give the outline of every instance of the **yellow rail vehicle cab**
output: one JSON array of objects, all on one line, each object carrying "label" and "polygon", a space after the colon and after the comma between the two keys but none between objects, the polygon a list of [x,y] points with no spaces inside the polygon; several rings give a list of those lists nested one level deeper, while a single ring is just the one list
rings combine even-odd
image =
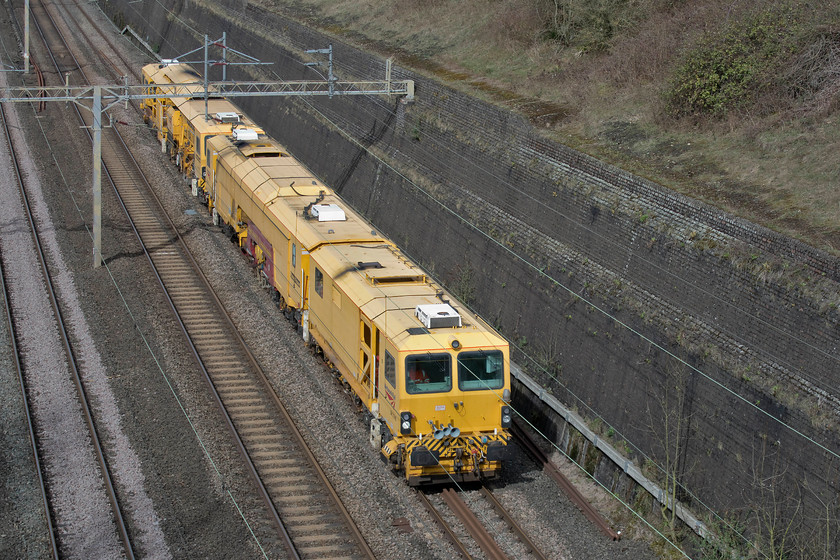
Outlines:
[{"label": "yellow rail vehicle cab", "polygon": [[479,323],[456,326],[431,324],[426,320],[431,314],[450,321],[464,318],[449,304],[425,298],[427,302],[414,306],[415,324],[393,335],[394,354],[385,354],[385,383],[386,401],[393,390],[394,401],[380,404],[391,439],[383,445],[383,453],[403,469],[410,484],[415,485],[431,482],[470,481],[498,476],[505,455],[511,416],[507,402],[510,396],[508,345]]},{"label": "yellow rail vehicle cab", "polygon": [[[395,462],[403,461],[409,483],[417,484],[433,481],[467,481],[496,477],[505,454],[510,423],[510,409],[504,402],[509,398],[508,357],[506,344],[500,339],[495,347],[482,330],[448,335],[447,331],[459,329],[445,327],[430,329],[411,327],[399,342],[402,349],[395,358],[399,420],[392,442],[386,443],[386,454],[393,450],[400,453]],[[454,310],[447,304],[418,305],[417,313],[422,316],[425,309],[450,308],[444,313],[451,318]],[[450,348],[440,346],[441,338],[451,339]]]},{"label": "yellow rail vehicle cab", "polygon": [[195,92],[199,96],[204,90],[199,84],[202,80],[201,76],[188,65],[179,63],[175,60],[164,60],[159,63],[149,64],[143,67],[142,72],[144,83],[149,85],[147,93],[160,95],[160,97],[142,100],[141,105],[145,120],[153,125],[157,131],[159,139],[164,145],[167,139],[167,109],[176,105],[184,99],[176,97],[169,98],[166,94],[187,93]]},{"label": "yellow rail vehicle cab", "polygon": [[373,416],[371,424],[371,442],[396,468],[403,470],[410,485],[419,485],[433,482],[470,481],[495,477],[499,472],[508,442],[510,381],[508,344],[476,316],[465,310],[456,311],[457,303],[443,301],[443,291],[390,243],[353,243],[324,244],[310,253],[311,273],[316,283],[309,298],[311,335],[320,343]]}]

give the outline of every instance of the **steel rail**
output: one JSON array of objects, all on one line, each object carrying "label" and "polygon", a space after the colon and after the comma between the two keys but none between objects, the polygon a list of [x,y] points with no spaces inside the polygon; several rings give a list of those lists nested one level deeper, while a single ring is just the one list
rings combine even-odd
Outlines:
[{"label": "steel rail", "polygon": [[[51,17],[44,6],[40,6],[42,7],[47,18],[49,18],[50,22],[63,44],[63,46],[75,63],[79,74],[81,75],[82,79],[89,83],[90,81],[78,62],[73,55],[67,43],[64,39]],[[263,486],[262,491],[264,501],[268,504],[270,510],[272,510],[275,523],[278,527],[278,531],[288,539],[288,534],[284,525],[280,520],[279,516],[274,508],[269,497]],[[45,36],[37,17],[33,17],[33,21],[49,51],[56,69],[60,72],[59,64],[53,55],[52,51]],[[114,189],[115,192],[118,192],[112,176],[106,165],[104,166],[105,176],[106,176]],[[87,124],[83,114],[81,112],[78,107],[74,106],[77,116],[83,124]],[[258,475],[253,467],[253,463],[250,464],[252,475],[260,486],[261,486]],[[246,458],[247,463],[247,453],[245,451],[241,441],[236,436],[236,438],[240,447],[240,451]],[[296,560],[298,557],[291,546],[290,553]],[[89,138],[90,138],[90,128],[85,128]],[[148,180],[147,182],[144,175],[143,180],[148,187]],[[131,157],[132,162],[136,163],[130,153],[127,154]],[[230,423],[231,428],[235,435],[235,432],[232,423]],[[119,199],[120,204],[125,208],[123,201]],[[124,141],[121,146],[125,148]],[[127,539],[127,534],[123,540]],[[134,227],[133,221],[131,226]],[[139,166],[135,167],[139,170]],[[155,270],[156,276],[158,272]],[[128,215],[127,210],[125,215]],[[148,258],[148,252],[146,252],[147,256]],[[170,305],[172,305],[171,300],[170,301]]]},{"label": "steel rail", "polygon": [[525,432],[519,424],[514,421],[511,429],[511,433],[536,462],[542,466],[545,473],[554,480],[584,515],[605,535],[613,540],[620,540],[620,536],[591,504],[585,498],[581,493],[533,441]]},{"label": "steel rail", "polygon": [[[59,550],[49,504],[48,494],[38,451],[36,432],[34,427],[33,414],[27,395],[27,388],[20,357],[9,291],[6,281],[4,268],[0,261],[0,278],[6,310],[6,316],[17,375],[21,390],[23,405],[26,414],[29,438],[36,470],[38,475],[42,503],[48,528],[52,556],[55,560],[59,560]],[[34,226],[34,222],[28,202],[23,179],[5,113],[5,108],[0,104],[0,118],[3,124],[4,135],[8,144],[16,178],[35,242],[40,251],[40,243]]]},{"label": "steel rail", "polygon": [[[222,413],[226,424],[244,461],[250,476],[257,487],[257,491],[270,513],[272,521],[283,540],[290,557],[296,560],[300,558],[285,524],[282,520],[236,428],[234,423],[225,407],[221,398],[213,383],[209,372],[174,302],[171,294],[152,256],[122,195],[119,191],[107,166],[103,167],[120,205],[128,219],[132,229],[140,243],[143,251],[170,307],[176,320],[185,336],[185,341],[194,356],[215,401]],[[140,169],[121,137],[114,131],[131,161]],[[161,208],[160,202],[154,194],[144,175],[139,172],[148,192],[152,193]],[[179,241],[184,245],[179,233],[170,220],[168,215],[165,215]]]},{"label": "steel rail", "polygon": [[[37,243],[41,264],[44,269],[51,301],[60,327],[61,335],[74,381],[82,403],[82,408],[91,437],[95,452],[102,474],[103,480],[111,505],[115,523],[127,558],[133,560],[135,556],[126,524],[119,505],[119,501],[102,445],[97,432],[90,404],[64,323],[53,285],[49,273],[48,268],[39,243]],[[32,19],[56,68],[60,72],[60,65],[56,59],[36,13],[40,7],[69,55],[81,72],[81,68],[49,14],[44,5],[37,2],[32,5]],[[34,231],[34,220],[32,226]]]},{"label": "steel rail", "polygon": [[[228,325],[264,386],[276,407],[287,421],[292,433],[318,475],[349,527],[362,552],[370,559],[374,560],[375,556],[355,522],[341,500],[335,488],[329,480],[290,414],[271,384],[262,367],[230,317],[221,301],[200,267],[194,259],[192,253],[188,251],[187,254],[197,273],[206,286],[209,292],[220,309],[224,311],[223,318]],[[180,242],[185,244],[178,231],[178,238]]]},{"label": "steel rail", "polygon": [[[171,233],[194,272],[193,277],[198,278],[218,310],[217,314],[224,322],[261,382],[264,390],[284,419],[286,424],[311,467],[315,470],[322,485],[328,492],[333,504],[340,514],[359,550],[364,556],[373,560],[375,556],[309,447],[291,416],[274,390],[262,368],[238,330],[189,249],[169,215],[164,210],[164,206],[141,171],[122,137],[117,130],[111,128],[111,132],[122,147],[130,165],[135,168],[146,192],[159,208],[158,216],[163,218]],[[217,390],[204,360],[178,310],[174,300],[129,210],[106,164],[105,168],[119,203],[127,216],[169,304],[186,338],[187,343],[194,355],[216,403],[220,407],[239,449],[258,488],[272,514],[274,523],[283,538],[287,551],[294,558],[299,558],[299,553],[266,488],[231,417],[225,407],[221,396]]]},{"label": "steel rail", "polygon": [[[187,246],[185,241],[167,212],[163,211],[159,214],[167,223],[174,236],[172,241],[176,242],[194,270],[195,275],[212,299],[214,304],[220,311],[219,317],[226,325],[257,375],[275,406],[287,422],[292,434],[321,480],[345,520],[361,550],[367,557],[373,559],[375,556],[332,485],[305,440],[287,409],[272,386],[262,367],[234,323],[221,300]],[[247,452],[233,422],[224,406],[207,368],[187,329],[163,280],[160,275],[146,246],[119,192],[115,190],[120,204],[129,218],[133,230],[141,242],[144,252],[152,265],[154,273],[161,285],[178,322],[187,338],[187,342],[197,359],[214,398],[222,409],[247,462],[260,488],[265,489],[254,464]],[[149,184],[147,185],[148,193],[161,209],[166,208]],[[276,518],[283,527],[283,534],[289,535],[278,513]],[[291,553],[298,557],[290,536]],[[272,510],[276,513],[273,503],[266,492]],[[128,151],[129,157],[134,158]]]},{"label": "steel rail", "polygon": [[[263,369],[239,331],[206,276],[188,248],[180,233],[168,213],[163,211],[159,214],[166,222],[190,264],[200,282],[212,299],[215,306],[220,310],[219,317],[225,324],[261,381],[263,387],[278,411],[282,414],[295,440],[327,490],[336,507],[340,512],[363,554],[372,560],[375,556],[332,485],[309,447],[290,414],[271,385]],[[226,420],[254,481],[258,485],[260,494],[264,494],[271,511],[276,518],[275,523],[283,536],[289,553],[294,558],[300,558],[294,542],[262,481],[257,469],[226,408],[201,354],[180,314],[166,285],[121,195],[114,185],[114,190],[121,206],[128,217],[135,235],[140,239],[143,250],[161,287],[192,352],[196,358],[209,389]],[[147,192],[161,210],[165,207],[144,177]],[[122,142],[129,157],[134,161],[133,156],[118,131],[114,130],[117,139]]]},{"label": "steel rail", "polygon": [[522,544],[529,549],[529,552],[540,560],[548,560],[525,532],[522,528],[502,505],[490,490],[482,485],[481,491],[486,500],[492,505],[495,510],[506,522],[513,531]]},{"label": "steel rail", "polygon": [[472,560],[472,557],[463,542],[459,539],[450,526],[444,519],[422,490],[416,490],[416,494],[419,498],[421,502],[441,530],[442,530],[449,541],[456,549],[459,554],[466,560]]},{"label": "steel rail", "polygon": [[[291,558],[300,560],[300,556],[294,544],[287,528],[273,502],[244,443],[241,438],[213,382],[207,367],[174,301],[170,290],[162,277],[151,253],[138,228],[135,220],[106,165],[104,169],[120,206],[128,219],[133,232],[137,238],[175,318],[185,337],[185,342],[192,353],[215,402],[222,414],[226,425],[243,460],[250,476],[257,488],[258,493],[269,511],[272,522],[283,540],[284,545]],[[124,141],[117,131],[113,130],[130,161],[136,168],[148,194],[152,196],[160,209],[164,208]],[[167,213],[161,212],[174,236],[195,267],[196,273],[200,271],[190,253],[186,249],[186,245],[177,229]],[[209,282],[204,281],[209,287]]]},{"label": "steel rail", "polygon": [[442,493],[442,497],[456,516],[460,519],[475,541],[490,560],[508,560],[507,556],[501,549],[496,541],[466,504],[459,494],[450,488],[445,488]]},{"label": "steel rail", "polygon": [[146,243],[142,241],[142,237],[133,218],[117,188],[113,186],[118,202],[128,218],[132,229],[140,242],[142,249],[163,292],[165,297],[182,332],[185,336],[185,341],[193,354],[216,404],[222,413],[225,423],[231,434],[251,478],[257,487],[257,491],[269,511],[276,529],[283,539],[284,545],[291,558],[295,560],[300,560],[300,555],[294,544],[287,528],[275,506],[242,439],[215,386],[199,350],[196,346],[176,306],[172,296],[154,261]]},{"label": "steel rail", "polygon": [[[56,5],[63,9],[80,30],[84,31],[77,18],[79,12],[83,16],[88,23],[88,29],[93,29],[110,48],[112,53],[117,56],[127,71],[132,74],[135,79],[140,80],[140,73],[134,68],[130,62],[126,60],[122,53],[114,44],[110,37],[95,23],[85,7],[79,0],[75,0],[76,9],[68,9],[66,5],[61,3]],[[110,56],[106,56],[101,50],[97,49],[102,59],[107,61],[111,67],[115,72],[115,77],[127,75],[122,73],[120,69]],[[94,5],[99,9],[98,4],[93,4],[88,0],[85,2],[88,6]],[[100,14],[105,17],[104,13],[100,10]]]}]

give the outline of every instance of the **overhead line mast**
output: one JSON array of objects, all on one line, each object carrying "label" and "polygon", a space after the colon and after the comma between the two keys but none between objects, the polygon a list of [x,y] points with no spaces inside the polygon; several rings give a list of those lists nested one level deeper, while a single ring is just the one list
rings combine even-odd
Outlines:
[{"label": "overhead line mast", "polygon": [[[205,118],[209,120],[208,109],[209,92],[226,97],[243,97],[270,96],[287,97],[300,96],[371,95],[404,96],[406,101],[414,101],[414,84],[413,80],[391,81],[391,59],[386,61],[386,79],[382,81],[369,81],[347,82],[337,81],[332,70],[332,45],[327,49],[312,49],[306,53],[329,54],[329,72],[327,81],[226,81],[226,69],[228,65],[270,65],[228,47],[226,33],[218,40],[210,41],[206,34],[204,46],[184,54],[184,57],[204,49],[204,59],[185,63],[203,63],[205,71],[202,83],[174,84],[170,87],[164,97],[175,98],[194,98],[202,94],[205,102]],[[150,84],[130,85],[126,83],[118,85],[53,86],[33,87],[16,86],[0,88],[0,102],[69,101],[91,112],[93,116],[93,173],[92,180],[93,202],[93,267],[98,268],[102,265],[101,196],[101,149],[102,113],[119,103],[162,97],[162,93],[152,93]],[[219,82],[208,81],[210,63],[223,67],[223,80]],[[209,60],[209,46],[219,46],[223,53],[221,60]],[[227,57],[228,50],[247,59],[247,62],[228,62]],[[109,117],[110,123],[106,126],[113,126],[113,119]],[[29,59],[25,56],[27,73]],[[196,86],[201,86],[202,90],[196,90]]]}]

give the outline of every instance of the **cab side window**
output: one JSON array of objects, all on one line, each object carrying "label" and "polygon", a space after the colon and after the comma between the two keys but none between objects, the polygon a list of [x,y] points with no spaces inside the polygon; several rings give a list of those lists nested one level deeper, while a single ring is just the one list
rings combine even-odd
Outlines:
[{"label": "cab side window", "polygon": [[459,387],[462,391],[481,390],[494,390],[501,389],[504,385],[504,362],[502,352],[497,350],[488,351],[480,350],[481,351],[462,352],[457,356]]},{"label": "cab side window", "polygon": [[394,388],[396,387],[396,361],[387,350],[385,353],[385,379],[390,386]]},{"label": "cab side window", "polygon": [[314,287],[317,294],[321,297],[323,297],[323,291],[324,283],[323,278],[323,274],[316,266],[315,271],[315,278]]}]

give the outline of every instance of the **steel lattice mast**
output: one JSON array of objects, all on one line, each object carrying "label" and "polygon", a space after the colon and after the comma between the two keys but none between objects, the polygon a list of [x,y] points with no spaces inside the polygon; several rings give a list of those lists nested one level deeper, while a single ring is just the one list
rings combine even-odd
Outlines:
[{"label": "steel lattice mast", "polygon": [[[45,86],[33,87],[15,86],[0,88],[0,102],[7,103],[54,101],[72,102],[78,106],[91,112],[93,116],[93,172],[92,181],[93,201],[94,269],[102,265],[101,193],[101,138],[103,113],[118,103],[163,97],[205,99],[205,118],[209,118],[207,111],[207,101],[211,95],[230,98],[261,96],[291,97],[304,96],[346,96],[375,95],[400,96],[411,102],[414,98],[414,84],[413,80],[391,81],[391,59],[386,60],[386,78],[381,81],[337,81],[332,72],[332,45],[327,49],[316,49],[305,52],[329,54],[329,77],[325,81],[207,81],[210,65],[222,65],[225,78],[227,65],[243,65],[266,64],[226,46],[226,35],[216,41],[209,41],[205,34],[205,45],[183,56],[188,55],[203,49],[205,74],[202,82],[161,86],[148,84],[130,85],[126,83],[121,85]],[[208,60],[208,52],[210,45],[221,47],[225,53],[221,61]],[[227,62],[226,50],[247,58],[247,62],[239,63]]]}]

